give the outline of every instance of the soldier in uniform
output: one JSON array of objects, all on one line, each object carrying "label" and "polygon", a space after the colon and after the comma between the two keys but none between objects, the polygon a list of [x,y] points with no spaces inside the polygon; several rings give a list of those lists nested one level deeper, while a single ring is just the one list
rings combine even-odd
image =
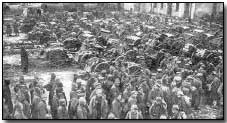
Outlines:
[{"label": "soldier in uniform", "polygon": [[9,112],[9,114],[11,114],[13,113],[13,104],[11,98],[11,92],[9,87],[10,83],[10,80],[4,80],[3,87],[3,97],[5,100],[5,106],[6,104]]},{"label": "soldier in uniform", "polygon": [[143,119],[143,117],[141,111],[139,111],[137,105],[136,106],[135,104],[131,106],[131,109],[127,114],[125,118],[126,119]]},{"label": "soldier in uniform", "polygon": [[122,109],[121,98],[122,98],[121,95],[119,95],[116,97],[115,98],[112,103],[112,109],[111,110],[115,117],[119,119],[121,116]]},{"label": "soldier in uniform", "polygon": [[59,100],[61,98],[65,99],[66,103],[67,106],[67,101],[65,93],[63,89],[63,86],[62,81],[61,83],[59,79],[55,80],[57,81],[56,86],[56,94]]},{"label": "soldier in uniform", "polygon": [[48,101],[49,99],[48,105],[50,105],[50,107],[52,114],[53,119],[55,115],[53,115],[53,109],[54,111],[53,107],[52,103],[53,105],[52,101],[53,103],[53,99],[56,87],[56,76],[53,72],[51,75],[51,79],[49,83],[43,87],[46,88],[47,91],[49,91],[49,96]]},{"label": "soldier in uniform", "polygon": [[77,118],[80,119],[88,119],[89,117],[89,112],[88,105],[87,107],[86,101],[84,97],[80,97],[79,100],[79,105],[77,107]]},{"label": "soldier in uniform", "polygon": [[38,105],[41,100],[41,92],[39,88],[37,86],[35,89],[33,98],[31,107],[32,119],[38,119],[39,108]]},{"label": "soldier in uniform", "polygon": [[136,91],[132,91],[131,95],[128,99],[128,109],[129,107],[129,110],[132,105],[136,105],[137,103],[137,96],[138,92]]},{"label": "soldier in uniform", "polygon": [[77,119],[77,107],[79,104],[79,99],[78,94],[82,91],[80,90],[76,90],[76,88],[73,88],[70,94],[70,99],[68,107],[69,118],[72,119]]},{"label": "soldier in uniform", "polygon": [[26,119],[28,118],[24,115],[23,108],[23,104],[21,103],[19,98],[22,98],[18,95],[16,95],[16,102],[15,102],[13,115],[14,119]]},{"label": "soldier in uniform", "polygon": [[38,105],[38,119],[46,119],[46,115],[48,114],[48,111],[46,102],[44,98],[41,98],[41,100]]},{"label": "soldier in uniform", "polygon": [[[210,95],[211,101],[214,105],[216,102],[216,105],[219,100],[218,92],[218,88],[219,88],[221,81],[220,83],[220,79],[217,77],[215,77],[210,85],[209,84],[210,88],[209,86],[211,92]],[[215,104],[214,106],[216,106]]]},{"label": "soldier in uniform", "polygon": [[155,97],[163,97],[163,92],[160,87],[160,85],[156,84],[158,85],[154,85],[152,89],[150,91],[148,97],[149,104],[152,105],[153,101],[157,98]]},{"label": "soldier in uniform", "polygon": [[24,77],[25,76],[20,76],[19,80],[19,84],[16,85],[16,89],[17,87],[19,92],[20,90],[21,93],[27,101],[29,104],[30,102],[30,96],[28,90],[28,88],[25,82]]},{"label": "soldier in uniform", "polygon": [[190,110],[191,105],[190,98],[188,96],[184,95],[182,91],[178,91],[177,94],[178,99],[177,100],[177,104],[179,105],[179,109],[180,111],[184,111],[186,114],[190,114],[191,112],[191,108]]},{"label": "soldier in uniform", "polygon": [[30,93],[31,99],[32,101],[33,99],[35,86],[36,88],[38,84],[38,77],[35,77],[35,79],[33,81],[29,86]]},{"label": "soldier in uniform", "polygon": [[66,102],[64,98],[62,99],[60,99],[59,102],[59,106],[57,110],[57,119],[68,119],[68,111],[66,107]]},{"label": "soldier in uniform", "polygon": [[21,64],[22,72],[24,73],[28,73],[28,54],[24,47],[21,47]]},{"label": "soldier in uniform", "polygon": [[156,97],[155,101],[153,102],[149,110],[150,118],[153,119],[160,119],[161,114],[162,115],[166,115],[167,117],[167,106],[166,102],[161,98],[163,97]]},{"label": "soldier in uniform", "polygon": [[200,102],[202,93],[202,82],[199,78],[199,76],[203,76],[202,75],[201,73],[198,73],[194,79],[192,83],[191,92],[192,90],[192,103],[191,104],[194,109],[197,110],[199,109]]},{"label": "soldier in uniform", "polygon": [[3,119],[11,119],[10,115],[11,115],[9,111],[8,105],[5,103],[5,98],[3,96],[3,111],[2,109],[3,113]]},{"label": "soldier in uniform", "polygon": [[6,25],[7,29],[6,30],[7,36],[11,36],[12,32],[12,29],[10,24],[8,24]]},{"label": "soldier in uniform", "polygon": [[21,98],[21,102],[23,105],[23,111],[25,116],[29,119],[31,116],[31,110],[30,103],[26,100],[25,96],[22,96]]},{"label": "soldier in uniform", "polygon": [[16,36],[19,36],[19,28],[18,30],[19,26],[17,22],[16,21],[13,25],[14,32]]},{"label": "soldier in uniform", "polygon": [[92,119],[105,119],[107,116],[108,111],[108,107],[107,100],[105,98],[101,89],[97,89],[96,91],[96,95],[93,96],[90,101],[89,108],[90,114]]},{"label": "soldier in uniform", "polygon": [[177,105],[173,105],[172,110],[172,116],[171,114],[170,119],[186,119],[187,118],[186,114],[182,111],[179,111],[179,106]]},{"label": "soldier in uniform", "polygon": [[110,105],[116,96],[117,97],[120,93],[120,90],[119,86],[120,82],[119,78],[116,78],[114,83],[110,89],[110,97],[111,95],[110,101]]},{"label": "soldier in uniform", "polygon": [[143,116],[145,116],[146,110],[146,104],[145,97],[146,99],[145,94],[143,91],[142,87],[137,88],[140,90],[138,90],[137,99],[137,104],[139,109],[142,113]]}]

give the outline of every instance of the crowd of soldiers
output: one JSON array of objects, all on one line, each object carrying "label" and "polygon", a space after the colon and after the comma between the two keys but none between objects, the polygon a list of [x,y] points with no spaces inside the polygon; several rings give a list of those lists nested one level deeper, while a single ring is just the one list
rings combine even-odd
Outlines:
[{"label": "crowd of soldiers", "polygon": [[[74,78],[71,86],[70,99],[67,100],[63,86],[64,85],[57,76],[53,73],[49,82],[47,85],[41,85],[39,81],[39,77],[35,76],[33,81],[28,84],[25,81],[23,76],[21,76],[18,83],[12,88],[16,96],[13,101],[12,98],[10,88],[10,80],[4,80],[3,89],[3,118],[8,119],[193,119],[196,117],[194,113],[195,110],[200,110],[200,105],[209,105],[215,107],[223,105],[223,80],[222,59],[218,65],[213,68],[211,72],[207,72],[207,64],[202,61],[195,64],[193,63],[191,58],[180,56],[170,56],[172,59],[171,63],[163,63],[156,68],[148,69],[143,69],[143,73],[138,75],[129,75],[127,71],[128,66],[123,63],[111,64],[109,70],[103,70],[99,72],[87,72],[82,75],[74,74]],[[72,15],[68,15],[60,20],[54,21],[60,25],[65,22],[63,21]],[[139,53],[145,49],[132,47],[132,49],[137,50]],[[57,38],[62,38],[63,32],[58,32]],[[72,25],[67,25],[65,31],[71,30]],[[55,27],[51,27],[54,33],[58,31]],[[96,28],[91,28],[92,32],[96,32]],[[94,13],[94,19],[99,15]],[[99,54],[99,56],[105,58],[103,54]],[[116,20],[120,21],[119,17],[115,17]],[[48,22],[52,18],[46,18]],[[127,48],[121,51],[126,52]],[[145,19],[146,23],[149,23],[146,18]],[[83,81],[87,81],[84,86]],[[129,33],[132,28],[129,28]],[[128,33],[124,31],[125,35]],[[55,18],[51,20],[57,20]]]}]

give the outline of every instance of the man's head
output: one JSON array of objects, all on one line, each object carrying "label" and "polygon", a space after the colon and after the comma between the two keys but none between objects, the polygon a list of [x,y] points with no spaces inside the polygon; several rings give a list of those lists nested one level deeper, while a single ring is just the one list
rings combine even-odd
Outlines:
[{"label": "man's head", "polygon": [[75,73],[73,76],[73,82],[76,82],[78,77],[77,73],[76,75]]},{"label": "man's head", "polygon": [[192,81],[193,83],[194,78],[192,76],[188,76],[186,79],[187,81],[191,83]]},{"label": "man's head", "polygon": [[51,76],[51,80],[55,80],[56,76],[55,73],[52,73]]},{"label": "man's head", "polygon": [[177,97],[180,98],[185,95],[183,93],[182,91],[181,91],[177,91]]},{"label": "man's head", "polygon": [[182,77],[180,76],[176,76],[175,75],[174,80],[176,83],[177,84],[181,83],[182,79]]},{"label": "man's head", "polygon": [[77,79],[76,83],[77,83],[78,86],[81,86],[82,82],[82,80],[81,79]]},{"label": "man's head", "polygon": [[97,89],[96,92],[97,97],[102,97],[102,89]]},{"label": "man's head", "polygon": [[24,82],[24,76],[20,76],[19,80],[20,84],[24,84],[25,80]]},{"label": "man's head", "polygon": [[116,86],[119,86],[120,84],[120,78],[116,78],[114,83],[115,83]]},{"label": "man's head", "polygon": [[10,84],[10,80],[9,79],[5,79],[4,81],[4,85],[9,86]]},{"label": "man's head", "polygon": [[175,104],[175,105],[172,106],[172,111],[174,114],[178,113],[179,109],[179,106]]},{"label": "man's head", "polygon": [[163,103],[162,102],[162,98],[160,97],[156,97],[156,102],[159,104]]}]

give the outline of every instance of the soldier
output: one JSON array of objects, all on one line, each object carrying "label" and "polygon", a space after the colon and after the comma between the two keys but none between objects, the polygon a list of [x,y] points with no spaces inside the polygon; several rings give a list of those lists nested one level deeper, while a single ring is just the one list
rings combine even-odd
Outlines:
[{"label": "soldier", "polygon": [[28,90],[28,88],[25,82],[24,77],[25,76],[20,76],[19,80],[19,84],[15,86],[18,86],[20,91],[24,97],[27,101],[29,104],[30,102],[30,96]]},{"label": "soldier", "polygon": [[13,115],[14,119],[27,119],[27,118],[24,114],[23,109],[23,105],[19,100],[20,96],[18,95],[16,95],[16,102],[15,102]]},{"label": "soldier", "polygon": [[14,32],[16,36],[19,36],[19,28],[18,30],[19,26],[17,22],[16,21],[13,25]]},{"label": "soldier", "polygon": [[201,72],[200,74],[199,72],[194,79],[192,83],[191,92],[192,90],[192,104],[191,104],[193,108],[194,106],[195,110],[198,110],[199,108],[201,98],[202,92],[202,81],[197,77],[202,76]]},{"label": "soldier", "polygon": [[119,95],[116,97],[115,98],[112,103],[112,109],[111,110],[115,117],[119,119],[121,116],[122,109],[121,102],[121,97],[122,99],[121,95]]},{"label": "soldier", "polygon": [[163,97],[163,93],[160,87],[161,86],[157,84],[153,86],[153,87],[150,91],[148,97],[149,104],[152,105],[153,101],[155,101],[156,97]]},{"label": "soldier", "polygon": [[7,29],[6,30],[7,36],[11,36],[12,32],[12,29],[10,24],[8,24],[6,25]]},{"label": "soldier", "polygon": [[131,109],[127,114],[125,118],[126,119],[143,119],[142,113],[139,111],[137,105],[133,104],[131,107]]},{"label": "soldier", "polygon": [[89,102],[90,101],[89,98],[91,93],[94,88],[92,84],[95,83],[99,82],[98,81],[97,78],[93,77],[91,78],[87,81],[86,90],[86,101]]},{"label": "soldier", "polygon": [[47,112],[45,120],[46,119],[52,119],[50,108],[51,107],[47,106]]},{"label": "soldier", "polygon": [[96,91],[96,95],[93,96],[90,101],[89,108],[90,114],[92,119],[105,119],[107,116],[108,109],[107,100],[105,98],[101,89],[97,89]]},{"label": "soldier", "polygon": [[110,105],[116,96],[117,97],[120,93],[120,87],[119,89],[120,79],[118,78],[116,78],[114,83],[110,89]]},{"label": "soldier", "polygon": [[10,85],[10,80],[4,80],[3,87],[3,97],[5,101],[5,104],[7,107],[10,115],[11,114],[13,113],[13,104],[11,98],[11,93],[9,85]]},{"label": "soldier", "polygon": [[[61,79],[57,79],[56,82],[56,86],[55,90],[56,88],[56,93],[63,93],[65,96],[65,93],[63,89],[63,83],[59,80]],[[66,99],[66,98],[65,97],[65,99]]]},{"label": "soldier", "polygon": [[[216,105],[218,101],[219,103],[218,89],[220,85],[220,83],[221,83],[219,78],[217,77],[215,77],[212,82],[212,83],[208,85],[210,86],[209,89],[211,93],[210,94],[211,101],[214,105],[216,102]],[[214,106],[216,106],[215,104]]]},{"label": "soldier", "polygon": [[127,83],[125,86],[125,90],[123,92],[123,97],[122,95],[123,99],[123,103],[124,102],[122,105],[123,107],[122,112],[122,116],[121,119],[123,117],[124,119],[129,109],[128,104],[128,100],[129,98],[132,94],[131,90],[132,88],[130,83]]},{"label": "soldier", "polygon": [[46,119],[46,115],[48,114],[48,111],[46,102],[44,98],[41,98],[41,100],[38,105],[38,119]]},{"label": "soldier", "polygon": [[221,106],[223,106],[223,91],[224,93],[223,88],[223,81],[221,81],[220,85],[217,91],[217,92],[219,96],[220,100],[218,104]]},{"label": "soldier", "polygon": [[42,13],[41,9],[37,9],[37,13],[38,17],[40,17]]},{"label": "soldier", "polygon": [[145,116],[146,110],[146,105],[145,98],[146,98],[142,88],[140,86],[138,89],[137,99],[137,103],[138,107],[141,112],[143,116]]},{"label": "soldier", "polygon": [[77,119],[77,107],[79,103],[79,100],[78,97],[79,99],[78,94],[82,91],[78,90],[77,91],[75,90],[77,89],[73,88],[70,94],[70,99],[68,108],[69,116],[70,119]]},{"label": "soldier", "polygon": [[37,87],[36,86],[34,93],[33,99],[32,102],[31,111],[32,115],[32,119],[38,119],[38,112],[39,110],[38,105],[41,100],[41,92],[39,88]]},{"label": "soldier", "polygon": [[80,97],[79,100],[79,105],[77,107],[77,118],[80,119],[88,119],[89,117],[88,118],[89,112],[89,111],[88,107],[86,103],[86,101],[84,97]]},{"label": "soldier", "polygon": [[136,91],[132,91],[132,93],[128,100],[128,105],[129,109],[132,105],[136,105],[137,103],[137,96],[138,92]]},{"label": "soldier", "polygon": [[165,101],[167,104],[167,108],[168,114],[171,114],[172,100],[171,91],[169,85],[167,81],[168,81],[167,78],[163,78],[162,81],[163,86],[162,84],[161,89],[163,92],[163,97]]},{"label": "soldier", "polygon": [[35,78],[31,84],[30,83],[29,87],[31,98],[32,101],[33,99],[35,86],[36,88],[38,84],[38,77],[35,77]]},{"label": "soldier", "polygon": [[28,71],[28,54],[24,47],[21,47],[21,65],[22,71],[23,73],[27,73]]},{"label": "soldier", "polygon": [[25,96],[22,96],[21,98],[21,102],[23,105],[23,111],[25,116],[29,119],[31,116],[31,111],[30,104],[25,98]]},{"label": "soldier", "polygon": [[59,102],[59,106],[57,110],[57,119],[68,119],[68,111],[66,107],[66,103],[65,99],[60,99]]},{"label": "soldier", "polygon": [[182,111],[179,111],[179,106],[177,105],[173,105],[172,110],[172,116],[171,114],[170,119],[187,119],[187,118],[186,114]]},{"label": "soldier", "polygon": [[[48,101],[49,99],[48,105],[50,105],[51,111],[52,113],[53,109],[53,105],[52,107],[53,102],[52,104],[54,93],[55,93],[56,83],[56,76],[53,72],[51,75],[51,79],[49,83],[43,87],[46,88],[47,91],[49,91],[49,96]],[[54,119],[53,113],[52,116]]]},{"label": "soldier", "polygon": [[83,87],[81,83],[82,83],[82,80],[81,79],[77,79],[76,83],[77,87],[77,89],[82,91],[84,93],[85,92],[85,88]]},{"label": "soldier", "polygon": [[3,96],[3,111],[2,109],[3,113],[3,119],[11,119],[9,110],[8,106],[5,102],[5,98]]},{"label": "soldier", "polygon": [[160,97],[156,97],[155,101],[153,102],[149,110],[150,118],[153,119],[160,119],[160,116],[164,114],[165,115],[167,116],[167,105],[165,101]]},{"label": "soldier", "polygon": [[191,104],[190,99],[188,96],[184,95],[182,91],[178,91],[177,94],[178,99],[177,100],[177,104],[179,105],[179,109],[180,111],[184,111],[186,114],[190,114],[191,113],[191,109],[189,108],[191,108]]},{"label": "soldier", "polygon": [[144,96],[144,102],[147,102],[147,98],[149,93],[149,84],[148,86],[149,82],[149,78],[148,78],[144,80],[143,81],[140,85],[139,88],[141,88],[143,90]]},{"label": "soldier", "polygon": [[157,71],[156,79],[161,79],[163,75],[162,71],[163,73],[162,69],[157,69],[158,73]]}]

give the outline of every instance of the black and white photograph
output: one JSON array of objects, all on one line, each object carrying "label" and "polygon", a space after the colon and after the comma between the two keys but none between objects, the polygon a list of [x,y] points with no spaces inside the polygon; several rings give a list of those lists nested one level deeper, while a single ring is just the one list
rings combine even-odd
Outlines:
[{"label": "black and white photograph", "polygon": [[58,120],[62,119],[77,120],[134,120],[138,119],[143,120],[192,120],[207,119],[224,120],[224,49],[224,2],[124,2],[47,2],[18,2],[2,2],[2,98],[2,120]]}]

